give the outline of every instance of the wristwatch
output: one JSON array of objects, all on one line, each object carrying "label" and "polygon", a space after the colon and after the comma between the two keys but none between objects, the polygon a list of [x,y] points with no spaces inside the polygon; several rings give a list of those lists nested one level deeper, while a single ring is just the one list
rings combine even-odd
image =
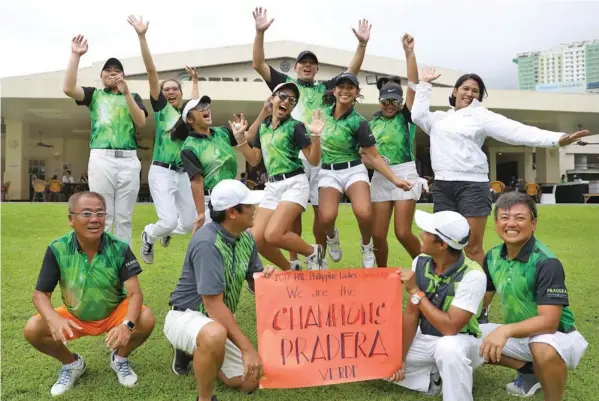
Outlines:
[{"label": "wristwatch", "polygon": [[418,305],[423,297],[425,296],[425,293],[421,291],[417,291],[417,292],[411,295],[410,299],[413,304]]},{"label": "wristwatch", "polygon": [[135,327],[135,323],[131,321],[127,320],[124,320],[122,324],[126,325],[129,330],[132,331],[133,331]]}]

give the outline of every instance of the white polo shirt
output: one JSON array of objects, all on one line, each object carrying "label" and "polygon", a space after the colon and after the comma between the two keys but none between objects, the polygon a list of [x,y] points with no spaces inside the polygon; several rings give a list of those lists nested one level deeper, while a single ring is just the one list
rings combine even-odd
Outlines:
[{"label": "white polo shirt", "polygon": [[412,121],[430,136],[430,153],[432,166],[436,180],[451,181],[462,181],[485,182],[489,181],[488,175],[489,171],[487,158],[482,149],[482,145],[488,136],[504,143],[534,147],[557,147],[560,139],[566,133],[559,133],[543,130],[536,127],[525,125],[488,110],[476,99],[467,107],[459,110],[451,109],[446,112],[440,111],[430,112],[430,99],[432,92],[432,84],[420,81],[417,85],[410,82],[409,86],[416,92],[415,100],[411,110],[412,116]]}]

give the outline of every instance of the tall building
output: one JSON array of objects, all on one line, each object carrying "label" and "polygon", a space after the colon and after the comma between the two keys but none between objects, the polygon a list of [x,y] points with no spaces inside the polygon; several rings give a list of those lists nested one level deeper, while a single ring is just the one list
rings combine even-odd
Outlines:
[{"label": "tall building", "polygon": [[595,40],[576,42],[568,44],[563,44],[551,49],[542,51],[519,53],[513,61],[518,65],[518,85],[520,90],[528,90],[575,93],[584,93],[599,92],[599,39]]}]

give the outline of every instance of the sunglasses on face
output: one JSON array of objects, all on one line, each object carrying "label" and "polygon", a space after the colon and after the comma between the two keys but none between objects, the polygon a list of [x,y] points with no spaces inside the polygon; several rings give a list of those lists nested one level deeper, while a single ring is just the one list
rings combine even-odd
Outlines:
[{"label": "sunglasses on face", "polygon": [[289,95],[285,92],[279,91],[281,92],[277,92],[276,95],[277,96],[282,100],[280,101],[284,101],[288,99],[290,104],[295,106],[297,103],[297,98]]},{"label": "sunglasses on face", "polygon": [[392,105],[397,107],[399,105],[399,101],[395,99],[380,99],[379,101],[381,105],[385,106]]}]

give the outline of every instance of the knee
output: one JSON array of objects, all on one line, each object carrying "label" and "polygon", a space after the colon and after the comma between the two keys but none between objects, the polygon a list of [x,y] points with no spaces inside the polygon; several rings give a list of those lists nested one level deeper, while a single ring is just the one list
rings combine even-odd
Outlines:
[{"label": "knee", "polygon": [[337,211],[333,208],[329,209],[331,210],[324,209],[321,207],[319,211],[319,220],[320,224],[322,224],[326,225],[331,223],[336,220],[337,215]]},{"label": "knee", "polygon": [[150,308],[144,307],[141,313],[139,321],[137,326],[139,331],[143,333],[150,334],[153,330],[155,326],[156,322],[155,317],[153,313]]},{"label": "knee", "polygon": [[25,325],[23,330],[23,334],[25,338],[28,342],[32,344],[38,340],[42,332],[42,328],[43,320],[39,317],[34,316],[29,319]]},{"label": "knee", "polygon": [[370,221],[372,218],[372,208],[369,204],[367,205],[362,204],[358,206],[353,208],[355,217],[360,221],[365,222]]},{"label": "knee", "polygon": [[[173,216],[169,216],[160,221],[160,226],[161,224],[164,228],[164,229],[169,231],[170,232],[174,231],[177,228],[178,224],[177,216],[175,215]],[[193,224],[191,226],[193,229]]]},{"label": "knee", "polygon": [[398,241],[402,242],[407,241],[412,234],[411,227],[407,226],[409,227],[397,226],[399,227],[395,227],[395,235],[398,240]]},{"label": "knee", "polygon": [[281,237],[284,233],[279,227],[273,224],[269,224],[266,228],[266,229],[264,233],[264,239],[267,243],[276,247],[280,247],[279,244]]},{"label": "knee", "polygon": [[[191,233],[193,230],[195,223],[194,219],[193,221],[183,222],[182,222],[181,230],[187,233]],[[176,228],[176,224],[175,227],[171,231],[175,230]]]},{"label": "knee", "polygon": [[434,356],[437,361],[441,359],[448,362],[456,362],[463,359],[465,355],[462,348],[457,336],[444,336],[440,337],[436,344]]},{"label": "knee", "polygon": [[252,228],[251,231],[250,231],[258,247],[261,247],[266,244],[265,234],[264,232],[260,232]]},{"label": "knee", "polygon": [[224,348],[227,337],[227,332],[225,327],[219,323],[215,321],[213,321],[203,327],[198,335],[196,339],[196,353],[199,349],[202,352],[214,350],[219,350]]},{"label": "knee", "polygon": [[387,242],[387,234],[379,230],[375,227],[373,227],[372,233],[373,243],[378,244],[386,244]]},{"label": "knee", "polygon": [[532,355],[534,363],[538,368],[542,368],[546,366],[551,366],[563,362],[562,358],[554,347],[548,344],[544,343],[530,343],[529,347]]}]

